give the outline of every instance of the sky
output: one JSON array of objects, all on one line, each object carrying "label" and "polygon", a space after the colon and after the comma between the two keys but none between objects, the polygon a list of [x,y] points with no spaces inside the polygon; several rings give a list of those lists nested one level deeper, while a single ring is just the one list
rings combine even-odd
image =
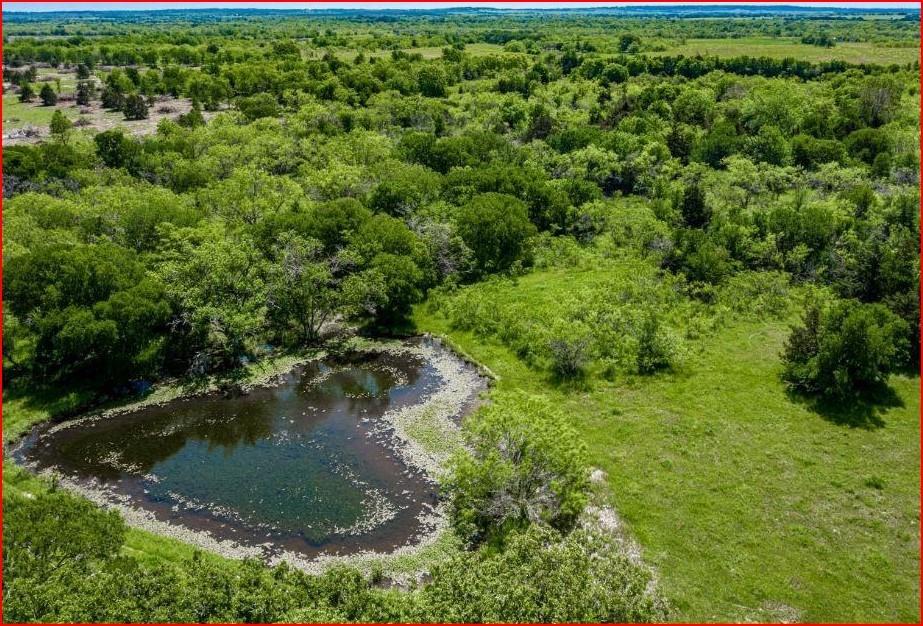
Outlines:
[{"label": "sky", "polygon": [[[50,11],[73,10],[122,10],[126,9],[149,10],[176,8],[285,8],[290,9],[359,7],[365,5],[371,8],[420,9],[459,6],[481,6],[503,8],[555,7],[560,6],[578,7],[585,6],[622,6],[629,3],[619,2],[482,2],[475,0],[464,2],[378,2],[371,3],[351,2],[33,2],[2,2],[3,11]],[[827,3],[807,2],[785,2],[783,4],[801,6],[826,6],[864,8],[872,7],[883,8],[918,8],[920,3],[912,2],[831,2]],[[742,5],[768,5],[773,3],[757,2],[733,2]],[[721,4],[712,2],[689,2],[700,5]],[[634,5],[655,4],[647,2],[638,2]]]}]

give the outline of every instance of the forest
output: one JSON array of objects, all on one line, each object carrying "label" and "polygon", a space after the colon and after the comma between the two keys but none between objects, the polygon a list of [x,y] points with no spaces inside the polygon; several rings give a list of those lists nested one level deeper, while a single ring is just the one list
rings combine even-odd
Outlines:
[{"label": "forest", "polygon": [[[914,9],[785,11],[727,15],[637,8],[631,10],[235,11],[223,9],[3,14],[3,618],[10,622],[405,622],[920,621],[920,391],[920,14]],[[131,403],[170,386],[237,388],[256,368],[352,341],[402,338],[433,335],[491,375],[490,390],[460,425],[464,443],[453,447],[437,479],[448,522],[437,547],[412,558],[348,562],[319,571],[254,558],[237,560],[135,527],[115,512],[12,460],[11,453],[36,427]]]}]

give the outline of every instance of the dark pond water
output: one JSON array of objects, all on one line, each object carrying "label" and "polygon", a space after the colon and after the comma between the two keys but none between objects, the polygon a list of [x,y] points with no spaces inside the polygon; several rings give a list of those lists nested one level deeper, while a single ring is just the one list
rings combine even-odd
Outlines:
[{"label": "dark pond water", "polygon": [[107,489],[154,513],[159,519],[244,545],[261,546],[269,553],[283,549],[311,556],[324,552],[350,553],[362,549],[389,550],[404,544],[422,529],[417,517],[436,502],[435,484],[403,463],[394,450],[387,432],[382,432],[380,418],[386,411],[415,403],[439,387],[442,382],[435,368],[414,354],[354,354],[349,360],[316,362],[294,370],[278,385],[233,398],[208,396],[179,400],[131,413],[55,429],[51,424],[37,428],[14,453],[19,460],[39,470],[52,468],[78,481],[102,483]]}]

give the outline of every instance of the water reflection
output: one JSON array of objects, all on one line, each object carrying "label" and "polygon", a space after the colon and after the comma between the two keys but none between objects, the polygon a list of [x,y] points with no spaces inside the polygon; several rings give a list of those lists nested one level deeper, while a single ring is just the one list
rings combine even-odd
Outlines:
[{"label": "water reflection", "polygon": [[433,369],[415,356],[381,354],[306,365],[286,376],[280,385],[231,399],[215,396],[180,400],[128,414],[58,429],[43,426],[16,455],[39,469],[52,468],[79,480],[97,479],[162,518],[245,543],[273,543],[310,554],[326,547],[349,550],[368,547],[389,549],[405,542],[424,503],[435,503],[433,485],[404,466],[374,427],[384,411],[418,401],[441,382]]}]

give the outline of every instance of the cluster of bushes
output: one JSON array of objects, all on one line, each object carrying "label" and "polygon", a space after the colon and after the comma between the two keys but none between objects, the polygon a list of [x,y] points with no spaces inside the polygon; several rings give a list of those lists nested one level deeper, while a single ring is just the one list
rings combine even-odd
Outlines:
[{"label": "cluster of bushes", "polygon": [[471,331],[485,337],[495,337],[528,364],[551,371],[564,378],[581,375],[591,363],[595,370],[611,375],[617,372],[650,371],[669,364],[682,353],[681,340],[673,321],[684,316],[681,310],[691,311],[690,304],[682,301],[670,277],[661,275],[648,263],[638,260],[607,262],[600,260],[603,264],[599,271],[565,273],[564,285],[535,284],[514,286],[507,280],[489,281],[434,300],[434,304],[456,329]]}]

